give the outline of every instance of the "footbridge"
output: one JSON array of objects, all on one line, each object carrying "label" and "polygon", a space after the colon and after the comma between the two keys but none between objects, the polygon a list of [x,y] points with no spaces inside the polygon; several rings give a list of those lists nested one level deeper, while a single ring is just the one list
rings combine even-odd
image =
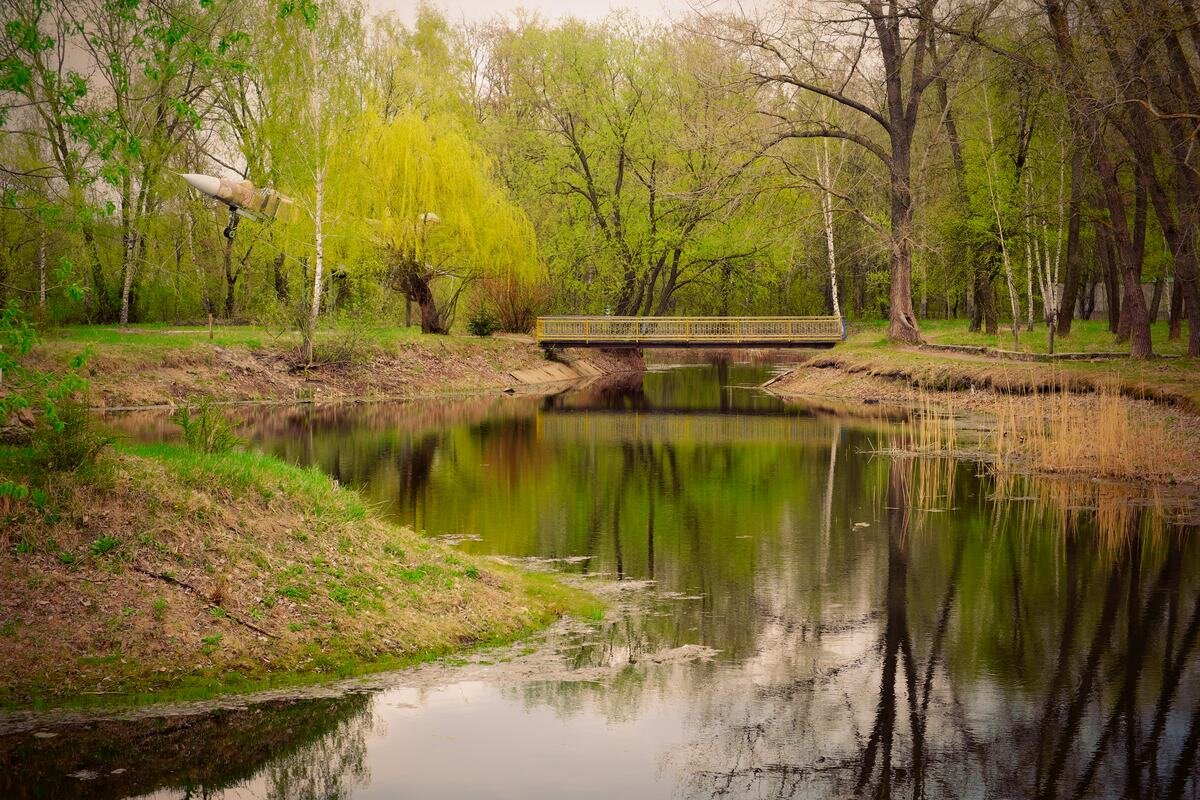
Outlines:
[{"label": "footbridge", "polygon": [[831,347],[846,338],[843,318],[832,316],[783,317],[634,317],[612,316],[551,316],[537,318],[536,339],[545,348],[566,347],[641,348],[653,347],[726,348]]}]

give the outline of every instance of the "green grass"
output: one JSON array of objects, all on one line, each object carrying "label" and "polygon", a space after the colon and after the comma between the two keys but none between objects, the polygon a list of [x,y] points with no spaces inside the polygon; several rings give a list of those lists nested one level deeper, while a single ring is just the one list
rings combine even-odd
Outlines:
[{"label": "green grass", "polygon": [[[136,642],[126,642],[117,660],[104,650],[79,653],[81,685],[103,678],[104,694],[90,695],[67,690],[51,670],[23,674],[18,691],[0,696],[0,708],[132,706],[155,702],[207,699],[222,694],[288,687],[406,667],[468,649],[501,645],[527,636],[564,613],[595,620],[603,616],[604,606],[588,593],[543,574],[525,572],[503,564],[483,564],[398,529],[390,533],[373,518],[361,497],[314,469],[301,469],[264,454],[246,452],[206,454],[171,445],[121,445],[113,449],[111,475],[92,493],[130,487],[150,526],[176,523],[185,526],[179,535],[191,541],[205,529],[195,513],[181,518],[170,510],[193,491],[261,517],[267,502],[305,527],[313,537],[338,543],[337,550],[287,549],[287,540],[275,540],[290,557],[271,566],[256,560],[255,538],[266,531],[252,528],[243,541],[237,531],[220,531],[229,542],[206,543],[205,549],[218,558],[235,558],[243,576],[257,574],[245,566],[254,563],[261,578],[231,585],[230,605],[223,600],[207,606],[197,655],[173,663],[166,674],[140,661]],[[475,628],[470,638],[446,635],[437,616],[427,620],[418,637],[390,655],[364,648],[365,637],[381,623],[378,615],[396,605],[399,584],[415,602],[455,591],[459,583],[489,582],[484,593],[502,589],[506,596],[480,600],[479,614],[508,613],[507,622]],[[300,606],[289,612],[302,618],[282,621],[290,633],[317,638],[271,651],[271,659],[260,660],[231,656],[230,637],[209,626],[229,627],[232,607],[253,618],[280,599]],[[101,562],[136,557],[138,547],[170,548],[170,534],[155,537],[153,543],[93,533],[67,550],[46,538],[43,551],[73,574],[112,567]],[[176,608],[174,599],[150,596],[137,606],[160,624]],[[243,586],[255,582],[268,588],[263,597],[248,604],[236,595]],[[119,633],[133,609],[131,600],[119,616],[110,614],[98,622]],[[16,624],[2,620],[4,641],[23,635]],[[380,589],[387,576],[394,590],[385,598]],[[175,578],[175,569],[160,568],[167,579]],[[329,557],[336,552],[347,560],[335,564]],[[9,558],[27,558],[10,550]],[[406,564],[405,550],[416,560]],[[279,504],[280,495],[295,498]]]},{"label": "green grass", "polygon": [[160,443],[121,445],[122,450],[160,462],[186,483],[197,488],[211,487],[215,483],[237,494],[256,492],[268,499],[278,489],[292,497],[303,497],[313,512],[319,515],[331,515],[344,522],[354,522],[364,519],[368,512],[358,493],[339,489],[318,467],[301,468],[287,463],[273,456],[255,451],[233,451],[217,454],[202,453],[179,445]]},{"label": "green grass", "polygon": [[[224,696],[283,689],[296,689],[321,683],[407,669],[440,660],[452,666],[469,663],[464,656],[506,647],[528,639],[563,614],[594,621],[604,619],[605,607],[594,595],[562,583],[550,574],[525,572],[513,567],[498,564],[489,568],[512,579],[527,597],[541,601],[548,610],[523,628],[450,647],[428,648],[401,656],[391,655],[365,659],[356,654],[357,643],[336,638],[308,648],[298,660],[310,665],[303,669],[285,668],[266,671],[199,670],[170,680],[170,685],[155,686],[144,679],[123,677],[118,670],[135,671],[138,663],[127,654],[115,653],[98,659],[113,668],[112,688],[107,694],[59,695],[48,694],[29,702],[11,702],[0,698],[0,709],[53,709],[130,708],[164,703],[202,701]],[[203,637],[204,650],[212,653],[221,646],[221,634]],[[521,655],[531,655],[537,648],[522,647]]]},{"label": "green grass", "polygon": [[[1055,352],[1130,352],[1129,342],[1117,343],[1114,334],[1110,332],[1106,320],[1075,320],[1070,335],[1055,338]],[[923,329],[928,328],[928,339],[934,343],[959,344],[975,344],[1002,349],[1013,349],[1011,330],[1002,328],[997,334],[970,333],[963,324],[952,321],[937,320],[923,323]],[[1168,339],[1168,322],[1162,321],[1151,325],[1151,336],[1155,353],[1162,355],[1185,355],[1187,348],[1186,335],[1172,341]],[[1019,335],[1021,352],[1047,353],[1049,344],[1046,325],[1037,322],[1032,333],[1022,328]]]},{"label": "green grass", "polygon": [[[1007,350],[1014,350],[1011,329],[1007,324],[1001,326],[997,334],[969,331],[967,319],[928,319],[919,321],[920,330],[928,343],[935,344],[979,346]],[[1130,343],[1116,343],[1114,334],[1109,331],[1107,320],[1074,320],[1071,334],[1066,337],[1056,337],[1055,348],[1056,353],[1075,352],[1129,353]],[[1153,323],[1151,328],[1152,342],[1156,353],[1162,355],[1185,355],[1187,347],[1186,329],[1182,337],[1173,341],[1168,341],[1168,322]],[[1035,320],[1035,328],[1031,333],[1022,326],[1019,335],[1021,352],[1048,353],[1047,329],[1044,323]],[[887,322],[854,323],[855,334],[852,338],[857,341],[863,336],[872,336],[877,342],[886,333]]]},{"label": "green grass", "polygon": [[[262,347],[291,348],[299,346],[300,338],[297,331],[273,331],[257,325],[216,325],[210,342],[207,326],[171,325],[163,323],[147,323],[124,327],[113,325],[86,325],[66,326],[46,331],[46,342],[104,348],[115,346],[144,353],[215,346],[257,349]],[[317,334],[317,343],[345,338],[385,348],[415,344],[433,345],[454,349],[468,343],[475,346],[490,347],[503,346],[505,339],[471,337],[464,335],[424,335],[418,326],[361,325],[357,326],[333,326],[320,329]]]}]

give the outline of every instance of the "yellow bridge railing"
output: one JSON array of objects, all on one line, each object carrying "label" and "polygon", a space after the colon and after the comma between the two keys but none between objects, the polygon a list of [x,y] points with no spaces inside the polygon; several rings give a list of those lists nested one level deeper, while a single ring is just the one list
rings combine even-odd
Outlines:
[{"label": "yellow bridge railing", "polygon": [[536,336],[539,343],[548,345],[577,346],[601,346],[627,344],[642,346],[700,345],[705,346],[780,346],[814,344],[831,345],[845,338],[842,318],[833,316],[783,317],[628,317],[606,316],[552,316],[537,318]]}]

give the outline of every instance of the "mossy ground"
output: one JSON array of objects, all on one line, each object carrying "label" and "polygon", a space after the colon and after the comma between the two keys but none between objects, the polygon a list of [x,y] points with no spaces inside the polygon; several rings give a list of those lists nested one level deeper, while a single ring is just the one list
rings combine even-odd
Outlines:
[{"label": "mossy ground", "polygon": [[[0,706],[32,706],[145,703],[292,685],[407,666],[463,648],[512,640],[564,613],[592,616],[597,603],[591,596],[539,575],[463,554],[377,518],[356,492],[340,487],[319,471],[295,468],[271,457],[249,452],[210,455],[159,445],[112,450],[84,474],[54,474],[37,481],[46,497],[0,505]],[[0,481],[28,479],[28,461],[20,450],[0,451]]]}]

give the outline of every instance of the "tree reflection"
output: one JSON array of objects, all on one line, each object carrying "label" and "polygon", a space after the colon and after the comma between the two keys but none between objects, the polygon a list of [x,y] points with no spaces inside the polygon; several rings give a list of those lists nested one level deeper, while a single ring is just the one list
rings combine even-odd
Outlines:
[{"label": "tree reflection", "polygon": [[[828,610],[809,620],[806,603],[795,598],[781,631],[824,629],[823,639],[764,632],[744,677],[726,680],[697,715],[697,735],[683,762],[687,794],[696,796],[861,797],[1180,798],[1196,793],[1195,763],[1200,741],[1200,675],[1194,650],[1200,631],[1200,596],[1193,531],[1162,532],[1144,509],[1122,515],[1123,534],[1101,538],[1095,512],[1074,511],[1056,528],[1016,504],[992,505],[973,517],[927,513],[920,500],[939,493],[912,485],[924,475],[906,458],[889,462],[882,497],[885,555],[874,614],[846,624],[839,634]],[[780,669],[778,681],[761,683],[766,664],[812,658],[811,679]],[[959,494],[948,505],[967,505],[970,496]]]},{"label": "tree reflection", "polygon": [[242,709],[148,719],[97,721],[59,730],[54,738],[36,738],[27,733],[0,737],[0,796],[9,799],[73,796],[120,798],[171,788],[187,798],[209,798],[237,786],[249,786],[255,795],[281,800],[339,800],[368,782],[370,774],[366,760],[366,741],[376,725],[368,694],[354,694],[336,698],[267,702]]}]

